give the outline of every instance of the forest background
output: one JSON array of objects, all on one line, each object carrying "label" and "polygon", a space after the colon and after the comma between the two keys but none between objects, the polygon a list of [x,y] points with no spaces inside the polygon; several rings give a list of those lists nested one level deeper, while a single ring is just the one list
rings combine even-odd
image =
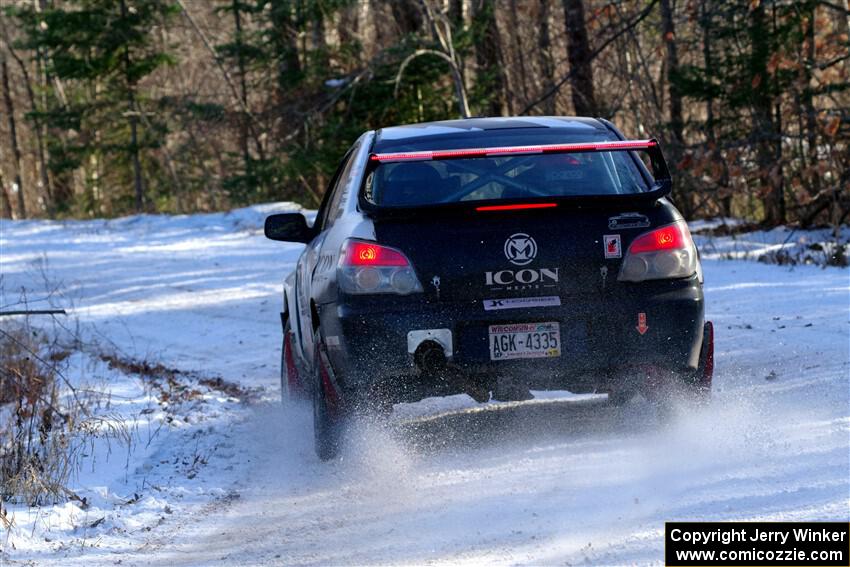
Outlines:
[{"label": "forest background", "polygon": [[471,116],[582,115],[609,118],[631,138],[657,137],[676,170],[674,200],[687,217],[734,216],[762,225],[839,226],[850,216],[850,69],[848,0],[80,0],[0,0],[0,216],[16,218],[110,217],[137,212],[185,213],[220,210],[254,202],[292,200],[315,209],[343,153],[364,130],[391,125]]}]

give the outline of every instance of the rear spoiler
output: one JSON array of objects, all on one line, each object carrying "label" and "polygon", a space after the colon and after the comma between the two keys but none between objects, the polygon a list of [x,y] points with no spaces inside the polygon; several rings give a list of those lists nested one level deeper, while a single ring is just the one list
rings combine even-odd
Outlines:
[{"label": "rear spoiler", "polygon": [[[572,143],[558,144],[456,149],[452,150],[436,150],[384,153],[372,153],[369,158],[370,165],[375,166],[384,163],[484,158],[525,155],[625,151],[644,151],[649,156],[654,184],[651,190],[644,193],[625,195],[602,195],[575,197],[563,197],[556,200],[579,201],[583,204],[597,203],[601,204],[626,199],[645,201],[654,201],[668,195],[672,188],[672,179],[658,141],[654,139]],[[396,207],[379,207],[368,202],[364,204],[367,209],[375,209],[388,210]],[[642,161],[633,155],[641,171],[646,171]],[[485,204],[480,201],[476,204]]]}]

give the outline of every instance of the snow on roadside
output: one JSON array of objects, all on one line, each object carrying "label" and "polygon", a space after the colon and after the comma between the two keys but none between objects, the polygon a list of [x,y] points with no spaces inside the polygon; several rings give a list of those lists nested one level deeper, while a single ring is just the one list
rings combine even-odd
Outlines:
[{"label": "snow on roadside", "polygon": [[[248,395],[252,389],[267,390],[266,397],[276,397],[279,322],[276,315],[281,280],[296,260],[301,246],[272,243],[261,237],[266,214],[299,210],[294,204],[280,203],[209,215],[171,216],[143,215],[112,220],[70,221],[0,221],[0,308],[36,309],[66,308],[69,315],[58,322],[68,327],[79,326],[83,349],[68,359],[65,374],[75,387],[102,392],[93,416],[100,426],[85,448],[69,487],[79,500],[33,508],[18,504],[6,508],[14,529],[0,533],[0,558],[54,553],[75,554],[93,546],[102,549],[135,541],[141,544],[171,519],[227,495],[227,488],[241,473],[241,464],[229,438],[234,425],[245,418],[246,406],[226,386],[237,383]],[[145,365],[178,371],[174,384],[161,376],[142,376],[127,369]],[[124,361],[126,368],[108,361]],[[12,317],[0,323],[14,324]]]},{"label": "snow on roadside", "polygon": [[[545,413],[557,404],[592,403],[595,398],[541,392],[533,404],[491,404],[483,412],[466,395],[402,405],[395,411],[401,421],[474,410],[483,417],[522,412],[554,431],[527,446],[515,436],[478,449],[419,454],[388,436],[360,436],[345,462],[318,464],[310,448],[309,415],[288,416],[283,435],[267,434],[282,419],[275,407],[278,385],[280,285],[303,247],[263,239],[262,222],[268,213],[297,210],[285,202],[208,215],[135,217],[86,221],[0,221],[1,307],[16,302],[24,288],[31,308],[67,307],[90,348],[70,359],[70,373],[110,391],[110,401],[99,409],[105,419],[126,425],[133,435],[129,446],[96,439],[71,488],[87,501],[12,510],[17,528],[0,536],[0,560],[106,562],[155,551],[161,563],[208,563],[224,555],[234,561],[314,563],[387,561],[644,563],[657,561],[661,522],[668,517],[775,519],[847,518],[846,481],[841,470],[847,456],[848,271],[801,266],[793,269],[714,259],[755,257],[786,242],[821,242],[827,233],[774,231],[726,237],[701,236],[699,222],[692,225],[705,262],[708,312],[718,325],[717,412],[684,421],[681,432],[654,434],[633,427],[641,412],[613,425],[577,411],[578,425]],[[178,371],[180,383],[195,394],[168,401],[145,378],[103,360],[104,353],[129,362],[145,361]],[[200,384],[205,376],[261,391],[253,408],[219,388]],[[203,518],[230,510],[242,519],[226,527]],[[669,488],[659,494],[658,463],[667,465]],[[685,464],[664,461],[677,453],[696,456]],[[311,527],[318,525],[332,545],[323,547]],[[723,440],[706,434],[720,430]],[[808,460],[792,462],[798,452]]]},{"label": "snow on roadside", "polygon": [[850,254],[850,226],[844,225],[838,228],[837,234],[832,228],[804,230],[781,226],[768,230],[759,230],[744,232],[738,232],[745,223],[739,219],[720,219],[699,220],[688,223],[703,259],[725,259],[754,260],[771,264],[805,264],[841,266],[847,267]]},{"label": "snow on roadside", "polygon": [[70,357],[65,375],[73,378],[78,391],[95,392],[93,410],[87,421],[96,425],[79,450],[78,468],[73,472],[69,484],[74,500],[33,508],[20,504],[7,505],[7,518],[14,526],[0,537],[0,545],[9,555],[19,550],[42,553],[81,551],[89,547],[108,548],[110,538],[141,542],[147,533],[173,513],[193,504],[201,504],[224,494],[219,476],[206,474],[206,464],[232,459],[220,441],[241,411],[238,400],[226,398],[213,391],[199,392],[191,405],[166,404],[142,378],[129,376],[110,367],[107,363],[87,353],[78,352]]}]

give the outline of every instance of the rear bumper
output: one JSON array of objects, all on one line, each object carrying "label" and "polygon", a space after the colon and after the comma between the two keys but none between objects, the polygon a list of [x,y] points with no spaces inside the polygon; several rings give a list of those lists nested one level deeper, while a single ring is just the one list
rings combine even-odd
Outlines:
[{"label": "rear bumper", "polygon": [[[562,306],[485,311],[481,302],[429,302],[421,297],[358,297],[320,306],[321,325],[330,362],[343,389],[363,390],[377,384],[410,381],[427,381],[429,377],[420,375],[408,350],[408,332],[417,330],[450,329],[452,344],[449,367],[453,372],[480,377],[510,377],[538,389],[566,388],[575,391],[605,390],[629,385],[611,383],[629,380],[636,368],[651,367],[680,371],[697,369],[703,338],[704,307],[702,290],[697,277],[684,280],[642,283],[625,286],[617,293],[561,297]],[[488,325],[556,321],[560,326],[562,356],[550,359],[490,361]],[[642,334],[638,328],[640,313],[645,314],[646,329]]]}]

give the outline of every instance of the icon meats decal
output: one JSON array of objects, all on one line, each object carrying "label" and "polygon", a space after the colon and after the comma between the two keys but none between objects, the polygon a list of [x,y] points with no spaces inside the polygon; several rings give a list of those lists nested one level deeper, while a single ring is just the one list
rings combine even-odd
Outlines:
[{"label": "icon meats decal", "polygon": [[506,289],[510,290],[531,289],[536,289],[542,287],[554,287],[559,281],[559,268],[548,268],[532,269],[528,268],[520,270],[509,270],[489,271],[485,272],[485,283],[493,289]]},{"label": "icon meats decal", "polygon": [[[493,291],[505,290],[518,291],[551,287],[557,287],[559,280],[559,268],[525,268],[523,269],[506,269],[489,271],[485,272],[485,284]],[[504,255],[512,263],[519,266],[524,266],[531,263],[537,257],[538,249],[536,241],[529,235],[525,233],[517,233],[510,236],[504,243]]]}]

